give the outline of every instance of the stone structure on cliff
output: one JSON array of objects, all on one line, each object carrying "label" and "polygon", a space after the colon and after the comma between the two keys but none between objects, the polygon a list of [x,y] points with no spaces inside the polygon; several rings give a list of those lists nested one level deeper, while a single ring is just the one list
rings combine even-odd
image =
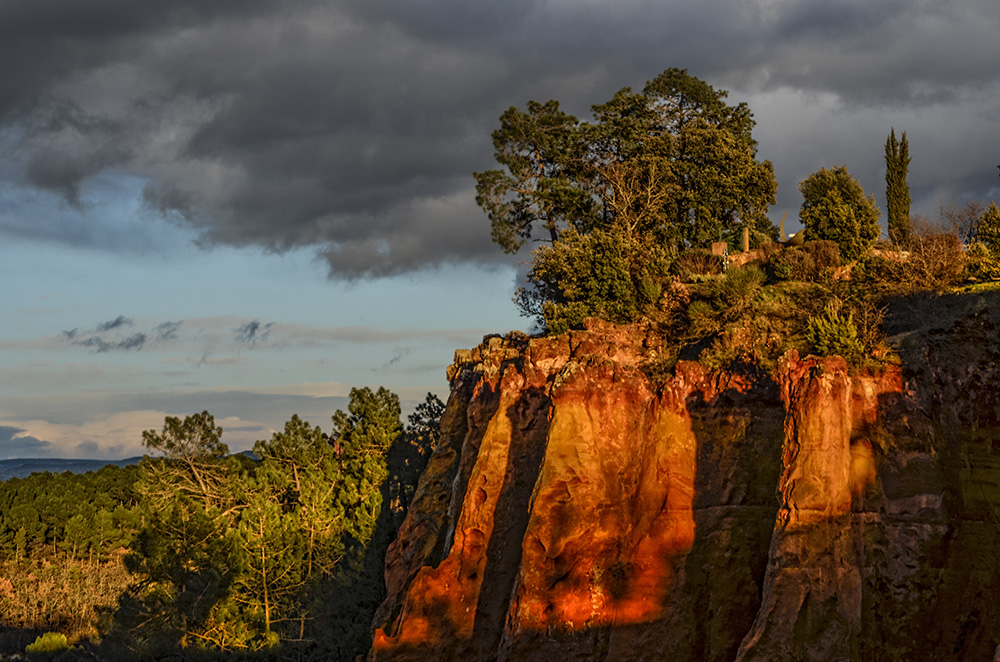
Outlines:
[{"label": "stone structure on cliff", "polygon": [[1000,381],[996,311],[972,309],[948,329],[929,329],[904,355],[904,366],[852,373],[842,359],[785,355],[775,377],[751,372],[711,372],[696,363],[680,362],[668,378],[647,376],[660,351],[655,334],[642,327],[597,323],[555,338],[489,337],[475,350],[458,352],[449,373],[453,389],[442,423],[443,436],[432,456],[406,520],[386,559],[387,598],[377,614],[372,660],[397,660],[706,660],[990,660],[1000,639]]}]

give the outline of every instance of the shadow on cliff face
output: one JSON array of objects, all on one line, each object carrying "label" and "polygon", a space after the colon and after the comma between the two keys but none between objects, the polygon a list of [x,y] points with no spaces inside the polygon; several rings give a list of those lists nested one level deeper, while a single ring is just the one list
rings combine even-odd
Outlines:
[{"label": "shadow on cliff face", "polygon": [[[752,624],[759,606],[777,504],[775,488],[781,469],[784,411],[774,382],[761,376],[752,383],[715,392],[697,391],[688,397],[677,414],[689,419],[696,448],[690,458],[693,493],[687,517],[693,515],[694,537],[681,547],[670,544],[671,535],[651,545],[663,558],[643,557],[645,539],[633,542],[620,563],[612,564],[603,559],[591,559],[591,563],[610,565],[617,571],[607,607],[612,614],[603,624],[578,627],[552,627],[544,632],[518,632],[516,641],[506,640],[499,657],[479,659],[542,659],[548,655],[562,660],[603,661],[675,660],[679,662],[720,662],[733,660],[742,639]],[[639,601],[656,601],[660,603],[636,610]],[[633,535],[632,526],[626,526],[617,533],[624,536]],[[661,535],[654,526],[646,536]],[[565,589],[563,594],[574,595],[581,591]],[[587,508],[588,504],[577,503],[574,507]],[[666,438],[655,443],[670,444]]]},{"label": "shadow on cliff face", "polygon": [[908,397],[889,393],[879,398],[879,427],[874,431],[879,482],[865,494],[863,508],[870,521],[865,530],[864,603],[861,638],[861,660],[991,660],[1000,640],[1000,499],[1000,292],[981,297],[913,297],[893,302],[887,324],[903,357]]},{"label": "shadow on cliff face", "polygon": [[[469,413],[466,421],[444,436],[444,444],[437,452],[460,447],[451,464],[436,481],[437,488],[422,479],[421,489],[439,490],[446,485],[450,496],[445,530],[438,531],[433,553],[427,557],[413,556],[408,563],[416,567],[398,570],[413,577],[400,583],[401,592],[386,612],[390,617],[384,632],[377,632],[373,657],[403,660],[495,658],[505,621],[510,596],[520,568],[521,543],[529,517],[529,504],[547,443],[550,399],[541,388],[526,388],[511,402],[498,386],[482,379],[456,404]],[[486,460],[505,453],[503,466]]]},{"label": "shadow on cliff face", "polygon": [[477,659],[488,658],[499,646],[513,588],[520,570],[522,543],[529,519],[532,490],[536,483],[545,453],[549,427],[549,412],[551,401],[548,395],[539,388],[525,390],[522,396],[506,413],[513,431],[508,456],[505,479],[495,507],[492,531],[486,553],[486,562],[476,608],[472,637]]},{"label": "shadow on cliff face", "polygon": [[[695,539],[690,551],[676,560],[677,579],[668,598],[662,628],[638,625],[623,627],[613,635],[622,654],[632,640],[640,642],[647,652],[614,659],[669,659],[681,662],[718,662],[734,660],[741,641],[752,624],[760,604],[769,546],[778,504],[774,490],[781,470],[784,410],[774,381],[758,376],[752,389],[728,388],[707,398],[702,390],[694,393],[686,401],[698,447],[694,497]],[[661,657],[649,654],[658,649]]]}]

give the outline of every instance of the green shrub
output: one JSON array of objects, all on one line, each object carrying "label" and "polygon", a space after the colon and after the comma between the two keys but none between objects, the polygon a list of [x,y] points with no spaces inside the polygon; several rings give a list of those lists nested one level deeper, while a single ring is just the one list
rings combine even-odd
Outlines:
[{"label": "green shrub", "polygon": [[623,323],[636,320],[644,306],[655,304],[662,293],[669,262],[667,249],[622,232],[597,229],[585,235],[568,229],[559,240],[535,251],[533,265],[527,276],[529,285],[518,290],[514,300],[524,315],[535,317],[537,323],[549,333],[557,334],[580,326],[586,317],[598,317],[609,321]]},{"label": "green shrub", "polygon": [[981,242],[974,242],[965,250],[965,268],[963,275],[967,278],[974,278],[981,281],[991,281],[1000,280],[1000,259],[992,254],[986,245]]},{"label": "green shrub", "polygon": [[687,315],[690,332],[694,337],[708,335],[717,332],[721,325],[719,320],[719,316],[717,310],[710,302],[702,300],[691,301],[687,308]]},{"label": "green shrub", "polygon": [[25,652],[30,654],[49,653],[53,653],[68,650],[70,647],[66,636],[61,633],[51,632],[47,632],[35,638],[37,639],[25,648]]},{"label": "green shrub", "polygon": [[876,206],[874,196],[866,195],[860,184],[847,170],[845,166],[838,166],[831,169],[822,168],[798,184],[804,200],[800,210],[800,219],[806,229],[808,238],[831,240],[838,244],[840,258],[849,262],[859,259],[872,247],[879,235],[879,212]]},{"label": "green shrub", "polygon": [[749,311],[756,297],[760,291],[766,279],[764,272],[756,266],[748,266],[741,268],[735,268],[727,271],[725,277],[716,283],[714,292],[715,304],[726,319],[735,319],[741,317]]},{"label": "green shrub", "polygon": [[839,299],[834,299],[829,302],[821,315],[811,317],[808,322],[807,333],[807,338],[814,351],[820,356],[838,355],[843,356],[849,362],[861,356],[864,350],[863,344],[859,337],[858,329],[851,313],[844,314],[842,304]]},{"label": "green shrub", "polygon": [[663,284],[648,275],[644,275],[638,281],[637,286],[637,290],[641,298],[645,303],[652,304],[657,302],[663,293]]},{"label": "green shrub", "polygon": [[995,203],[991,202],[989,206],[978,222],[975,231],[976,241],[984,244],[989,250],[994,257],[1000,258],[1000,210]]}]

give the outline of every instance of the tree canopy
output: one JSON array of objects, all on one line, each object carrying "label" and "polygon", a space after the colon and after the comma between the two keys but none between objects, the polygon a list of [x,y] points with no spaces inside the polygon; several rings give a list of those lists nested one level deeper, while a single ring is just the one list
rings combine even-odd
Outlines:
[{"label": "tree canopy", "polygon": [[859,182],[850,174],[845,166],[837,166],[832,169],[822,168],[805,179],[798,185],[804,199],[800,210],[800,219],[806,229],[806,237],[810,240],[829,240],[837,243],[843,261],[857,260],[872,246],[879,236],[879,212],[873,195],[866,195]]},{"label": "tree canopy", "polygon": [[[361,557],[376,534],[377,523],[394,521],[383,509],[390,448],[403,437],[398,397],[385,389],[352,389],[347,412],[336,411],[330,436],[296,416],[269,439],[256,442],[254,457],[230,455],[208,411],[181,419],[167,417],[162,432],[144,432],[144,444],[159,456],[144,458],[140,466],[138,511],[143,522],[127,561],[143,579],[117,612],[115,636],[133,653],[147,654],[180,646],[229,650],[266,648],[290,639],[331,650],[342,648],[353,627],[338,626],[342,641],[333,641],[324,631],[345,618],[328,613],[333,604],[326,592],[331,582],[349,583],[356,570],[349,562]],[[378,588],[365,590],[368,601],[379,595]],[[388,539],[371,555],[382,558]],[[350,619],[370,618],[370,613],[350,613]],[[400,484],[398,492],[413,488]]]},{"label": "tree canopy", "polygon": [[902,133],[901,139],[897,140],[893,129],[887,139],[885,150],[886,178],[886,196],[889,238],[898,245],[906,245],[910,237],[910,209],[911,201],[907,177],[910,160],[906,132]]},{"label": "tree canopy", "polygon": [[585,234],[599,228],[652,237],[677,248],[700,245],[743,227],[767,234],[773,233],[765,212],[775,201],[776,183],[771,162],[757,160],[757,145],[751,134],[755,122],[745,102],[732,106],[724,103],[728,94],[690,75],[686,70],[670,68],[651,81],[638,93],[627,87],[619,90],[609,102],[592,107],[593,122],[583,122],[560,109],[558,101],[528,102],[525,112],[513,106],[500,116],[500,128],[493,132],[495,159],[503,168],[475,173],[478,203],[491,220],[494,241],[506,252],[516,252],[529,240],[539,236],[553,243],[568,229]]},{"label": "tree canopy", "polygon": [[975,234],[977,241],[985,245],[992,255],[996,257],[1000,257],[1000,210],[994,202],[991,202],[982,216],[976,227]]},{"label": "tree canopy", "polygon": [[734,242],[745,228],[756,245],[778,237],[765,212],[775,201],[777,185],[770,161],[757,161],[757,144],[751,135],[755,123],[747,104],[727,105],[727,91],[716,89],[681,69],[671,68],[647,83],[640,93],[623,87],[609,101],[592,107],[592,122],[581,121],[560,108],[559,101],[528,102],[525,111],[512,106],[500,116],[500,128],[493,132],[495,158],[501,168],[475,173],[478,203],[490,219],[494,241],[506,252],[518,252],[529,240],[543,243],[533,254],[533,266],[515,300],[521,311],[552,333],[579,325],[586,317],[595,316],[621,322],[631,321],[660,296],[671,259],[680,251],[722,239]]}]

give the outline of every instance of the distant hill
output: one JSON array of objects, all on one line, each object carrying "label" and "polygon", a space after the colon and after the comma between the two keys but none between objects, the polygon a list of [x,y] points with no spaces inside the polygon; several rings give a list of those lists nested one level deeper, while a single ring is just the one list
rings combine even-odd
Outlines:
[{"label": "distant hill", "polygon": [[27,458],[0,460],[0,482],[16,477],[25,477],[35,472],[45,472],[60,473],[64,472],[83,473],[90,471],[96,471],[109,464],[124,466],[136,464],[140,461],[142,457],[132,457],[127,459],[117,460],[64,459],[48,458]]}]

